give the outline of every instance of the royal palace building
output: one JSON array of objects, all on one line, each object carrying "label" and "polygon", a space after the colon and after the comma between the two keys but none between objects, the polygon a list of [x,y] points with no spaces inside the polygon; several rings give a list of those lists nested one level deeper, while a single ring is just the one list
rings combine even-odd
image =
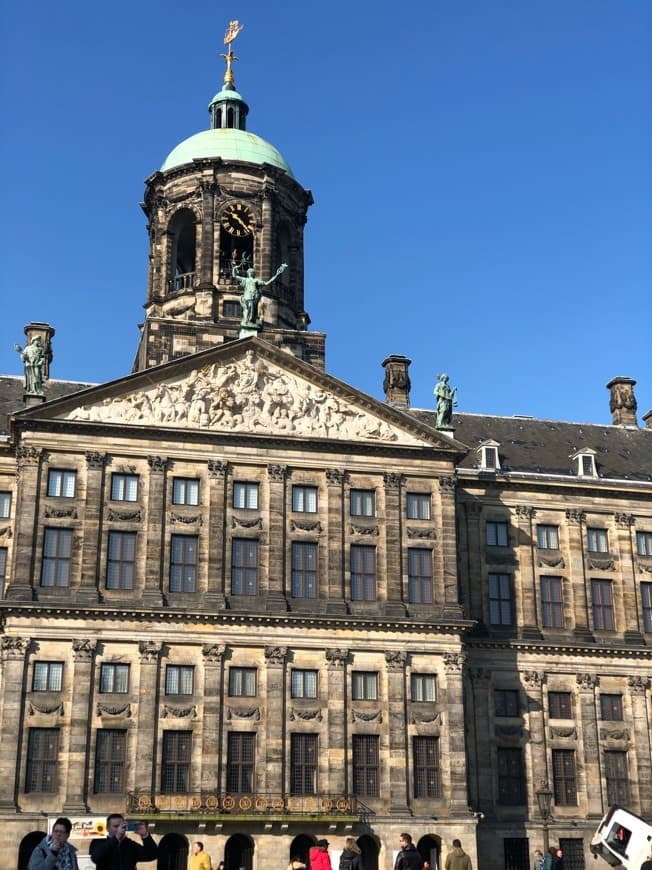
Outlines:
[{"label": "royal palace building", "polygon": [[455,414],[443,424],[437,412],[410,407],[409,358],[397,354],[383,360],[385,402],[362,393],[324,371],[325,335],[311,330],[304,306],[303,231],[312,200],[275,147],[246,129],[248,106],[235,88],[229,55],[224,84],[209,106],[210,128],[180,143],[145,184],[150,266],[144,318],[132,373],[101,386],[48,380],[54,329],[38,321],[26,326],[25,377],[0,376],[0,473],[1,671],[0,813],[5,839],[3,867],[22,867],[52,818],[63,813],[82,825],[116,810],[147,822],[160,846],[159,868],[186,868],[190,842],[197,840],[230,870],[285,867],[291,855],[305,856],[317,838],[328,838],[334,862],[348,835],[359,840],[366,870],[391,870],[400,832],[409,831],[423,856],[440,869],[455,836],[481,870],[529,870],[533,849],[560,842],[568,870],[584,868],[596,823],[612,802],[652,817],[652,415],[639,426],[632,378],[616,377],[609,383],[610,423],[580,424],[520,417]]}]

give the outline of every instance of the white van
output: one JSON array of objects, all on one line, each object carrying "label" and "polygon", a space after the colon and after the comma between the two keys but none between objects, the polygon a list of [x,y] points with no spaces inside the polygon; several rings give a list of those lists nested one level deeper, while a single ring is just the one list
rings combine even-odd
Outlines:
[{"label": "white van", "polygon": [[591,842],[590,849],[594,855],[599,855],[613,867],[624,867],[628,870],[640,870],[641,866],[652,852],[652,827],[640,817],[617,805],[613,805],[603,818]]}]

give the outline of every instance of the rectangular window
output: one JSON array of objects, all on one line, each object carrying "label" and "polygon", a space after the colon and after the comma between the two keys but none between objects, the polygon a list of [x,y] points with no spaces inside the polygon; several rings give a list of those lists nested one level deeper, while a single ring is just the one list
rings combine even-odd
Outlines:
[{"label": "rectangular window", "polygon": [[643,626],[646,633],[652,633],[652,583],[648,582],[640,583],[642,604]]},{"label": "rectangular window", "polygon": [[124,793],[124,780],[126,753],[126,731],[117,729],[98,729],[96,733],[96,744],[94,782],[94,793],[98,794],[102,793],[119,794]]},{"label": "rectangular window", "polygon": [[352,700],[378,700],[378,674],[374,672],[353,671],[352,674]]},{"label": "rectangular window", "polygon": [[230,300],[223,301],[222,309],[224,318],[242,318],[242,309],[239,302]]},{"label": "rectangular window", "polygon": [[570,692],[555,692],[552,691],[548,693],[549,718],[566,719],[572,719],[572,700]]},{"label": "rectangular window", "polygon": [[623,721],[623,711],[622,696],[618,694],[600,693],[600,700],[601,719],[605,721]]},{"label": "rectangular window", "polygon": [[170,553],[170,592],[194,593],[196,589],[198,536],[173,534],[171,538]]},{"label": "rectangular window", "polygon": [[108,534],[108,547],[106,589],[132,590],[134,586],[136,546],[136,532],[121,532],[113,531]]},{"label": "rectangular window", "polygon": [[414,798],[438,798],[442,796],[439,742],[439,738],[433,736],[413,737],[414,785]]},{"label": "rectangular window", "polygon": [[379,797],[379,777],[380,773],[379,752],[379,738],[375,735],[353,735],[352,744],[353,793],[358,796],[367,797]]},{"label": "rectangular window", "polygon": [[350,512],[351,516],[360,516],[371,517],[375,516],[375,491],[371,490],[351,489],[350,494]]},{"label": "rectangular window", "polygon": [[76,471],[72,470],[63,470],[51,469],[48,474],[48,480],[47,495],[53,497],[61,497],[72,498],[75,496],[76,476]]},{"label": "rectangular window", "polygon": [[248,793],[254,791],[255,733],[231,732],[228,734],[227,751],[227,769],[226,773],[227,783],[226,787],[228,793]]},{"label": "rectangular window", "polygon": [[231,588],[232,596],[245,595],[256,596],[257,590],[258,541],[254,539],[234,539],[232,543]]},{"label": "rectangular window", "polygon": [[292,542],[292,565],[291,588],[293,598],[317,598],[317,543]]},{"label": "rectangular window", "polygon": [[558,527],[554,525],[537,525],[537,546],[541,549],[550,549],[557,550],[559,547],[559,542]]},{"label": "rectangular window", "polygon": [[498,774],[498,803],[505,806],[518,806],[526,804],[522,749],[514,747],[498,747],[497,752]]},{"label": "rectangular window", "polygon": [[62,688],[63,662],[50,662],[36,661],[34,665],[32,690],[35,692],[60,692]]},{"label": "rectangular window", "polygon": [[307,670],[293,669],[291,673],[291,698],[317,698],[318,682],[318,672],[315,670]]},{"label": "rectangular window", "polygon": [[627,759],[627,753],[624,751],[619,751],[610,750],[604,752],[605,772],[607,791],[607,802],[609,805],[618,804],[622,806],[628,806],[630,799],[629,779]]},{"label": "rectangular window", "polygon": [[[636,533],[637,551],[638,555],[647,556],[652,556],[652,531],[640,531]],[[4,515],[8,517],[8,514]]]},{"label": "rectangular window", "polygon": [[606,529],[594,528],[587,528],[587,542],[588,550],[592,552],[608,552],[608,537]]},{"label": "rectangular window", "polygon": [[194,666],[166,665],[165,692],[166,695],[191,695],[193,691]]},{"label": "rectangular window", "polygon": [[557,576],[544,576],[540,577],[541,591],[542,622],[544,627],[564,628],[563,610],[562,589],[562,578]]},{"label": "rectangular window", "polygon": [[[529,870],[530,866],[530,854],[529,839],[525,837],[510,837],[508,838],[503,838],[504,862],[505,870]],[[535,867],[539,865],[535,863]]]},{"label": "rectangular window", "polygon": [[406,503],[408,519],[425,520],[430,520],[431,516],[431,501],[430,494],[418,493],[408,493]]},{"label": "rectangular window", "polygon": [[166,794],[188,794],[190,785],[190,771],[192,736],[192,731],[163,731],[163,737],[161,779],[161,793]]},{"label": "rectangular window", "polygon": [[229,696],[234,697],[256,697],[256,682],[257,672],[256,668],[231,667],[229,670]]},{"label": "rectangular window", "polygon": [[351,600],[376,601],[376,547],[367,545],[351,545],[350,550],[351,574]]},{"label": "rectangular window", "polygon": [[259,501],[258,495],[259,493],[259,487],[258,483],[246,482],[239,482],[235,481],[233,485],[233,508],[254,510],[258,509]]},{"label": "rectangular window", "polygon": [[0,518],[6,519],[10,517],[11,505],[11,492],[0,492]]},{"label": "rectangular window", "polygon": [[70,579],[72,536],[72,530],[66,529],[46,528],[44,532],[43,557],[41,576],[41,587],[65,587],[69,585]]},{"label": "rectangular window", "polygon": [[566,838],[560,837],[559,841],[559,845],[563,853],[563,863],[565,870],[585,870],[584,842],[582,838]]},{"label": "rectangular window", "polygon": [[105,663],[101,665],[100,674],[100,693],[127,693],[129,690],[129,664],[123,664]]},{"label": "rectangular window", "polygon": [[292,511],[296,512],[317,513],[317,506],[318,490],[316,486],[294,485],[292,488]]},{"label": "rectangular window", "polygon": [[486,526],[486,540],[487,546],[496,546],[505,547],[509,545],[508,523],[504,521],[487,521]]},{"label": "rectangular window", "polygon": [[574,750],[558,749],[552,749],[554,803],[560,806],[577,806],[577,794],[576,777],[575,754]]},{"label": "rectangular window", "polygon": [[432,564],[432,551],[428,549],[416,548],[408,548],[408,603],[423,604],[433,604]]},{"label": "rectangular window", "polygon": [[497,626],[509,626],[513,625],[512,604],[511,575],[507,574],[490,573],[488,578],[489,584],[489,610],[490,624]]},{"label": "rectangular window", "polygon": [[414,702],[432,702],[436,701],[436,674],[425,674],[413,673],[411,676],[411,700]]},{"label": "rectangular window", "polygon": [[59,728],[30,728],[28,734],[27,761],[26,768],[25,793],[41,792],[46,793],[55,793],[58,787],[57,779],[59,735]]},{"label": "rectangular window", "polygon": [[136,502],[138,498],[138,475],[114,473],[111,479],[111,500],[116,501],[121,501]]},{"label": "rectangular window", "polygon": [[317,735],[311,734],[303,734],[293,733],[291,737],[290,766],[290,790],[292,795],[313,795],[317,793],[317,776],[318,744]]},{"label": "rectangular window", "polygon": [[615,627],[612,591],[612,585],[610,580],[601,580],[591,579],[591,586],[592,606],[594,629],[596,630],[613,631]]},{"label": "rectangular window", "polygon": [[173,489],[172,498],[173,504],[180,505],[198,505],[199,501],[199,480],[192,478],[174,478],[173,483]]},{"label": "rectangular window", "polygon": [[496,689],[494,692],[494,701],[495,715],[498,717],[515,717],[519,715],[519,694],[518,690],[506,689]]}]

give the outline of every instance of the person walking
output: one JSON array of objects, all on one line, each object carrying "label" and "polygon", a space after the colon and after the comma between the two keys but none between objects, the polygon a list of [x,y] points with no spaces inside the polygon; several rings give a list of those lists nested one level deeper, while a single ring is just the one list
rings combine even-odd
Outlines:
[{"label": "person walking", "polygon": [[463,850],[459,839],[452,840],[452,849],[447,855],[445,863],[445,870],[472,870],[472,863],[470,857]]},{"label": "person walking", "polygon": [[395,861],[394,870],[422,870],[423,866],[423,860],[413,843],[410,833],[402,833],[399,838],[400,850]]},{"label": "person walking", "polygon": [[54,822],[51,833],[42,840],[33,851],[28,864],[28,870],[78,870],[77,849],[67,842],[73,826],[69,818],[61,817]]},{"label": "person walking", "polygon": [[91,841],[89,852],[91,859],[99,870],[136,870],[137,862],[155,860],[158,856],[158,847],[149,832],[146,824],[141,821],[137,823],[136,830],[142,840],[142,845],[126,836],[127,826],[124,817],[120,814],[114,813],[107,816],[107,837],[103,839],[96,838]]},{"label": "person walking", "polygon": [[363,867],[361,851],[354,837],[347,837],[345,841],[345,846],[341,854],[339,862],[339,870],[363,870]]},{"label": "person walking", "polygon": [[329,843],[326,839],[318,839],[315,846],[311,847],[309,851],[309,860],[311,870],[332,870],[330,857],[328,853]]},{"label": "person walking", "polygon": [[204,850],[202,842],[197,841],[193,843],[191,849],[192,853],[190,859],[190,865],[189,870],[212,870],[212,866],[210,857]]}]

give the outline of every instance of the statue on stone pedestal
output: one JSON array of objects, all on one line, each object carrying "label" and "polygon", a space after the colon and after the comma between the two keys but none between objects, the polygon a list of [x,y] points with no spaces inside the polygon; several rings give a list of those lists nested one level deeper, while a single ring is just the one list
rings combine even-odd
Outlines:
[{"label": "statue on stone pedestal", "polygon": [[438,429],[447,429],[451,428],[452,414],[453,407],[457,405],[455,397],[458,388],[451,388],[449,384],[449,376],[446,374],[437,375],[438,380],[434,389],[434,395],[437,403],[436,412],[436,420],[435,427]]},{"label": "statue on stone pedestal", "polygon": [[25,388],[25,394],[36,396],[44,396],[44,390],[43,389],[45,376],[46,358],[46,353],[42,343],[41,335],[35,335],[23,350],[18,343],[14,345],[16,351],[21,354],[21,358],[24,364]]},{"label": "statue on stone pedestal", "polygon": [[[241,327],[260,329],[262,325],[262,317],[258,317],[258,308],[262,294],[260,288],[270,284],[287,269],[287,264],[283,263],[269,280],[265,281],[257,278],[254,270],[250,265],[246,254],[239,263],[232,267],[232,276],[240,285],[242,289],[240,300],[242,311]],[[242,276],[237,272],[248,266],[246,276]]]}]

